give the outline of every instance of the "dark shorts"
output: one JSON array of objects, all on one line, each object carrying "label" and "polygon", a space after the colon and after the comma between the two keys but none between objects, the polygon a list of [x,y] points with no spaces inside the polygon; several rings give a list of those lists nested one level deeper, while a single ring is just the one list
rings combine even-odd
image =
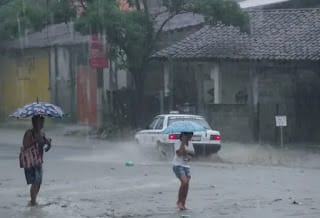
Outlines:
[{"label": "dark shorts", "polygon": [[191,173],[190,168],[181,166],[173,166],[173,170],[177,178],[181,178],[181,176],[185,176],[189,178],[191,178]]},{"label": "dark shorts", "polygon": [[42,166],[38,166],[36,167],[32,167],[28,169],[25,169],[25,173],[26,181],[28,185],[31,184],[40,184],[42,183],[42,179],[43,173]]}]

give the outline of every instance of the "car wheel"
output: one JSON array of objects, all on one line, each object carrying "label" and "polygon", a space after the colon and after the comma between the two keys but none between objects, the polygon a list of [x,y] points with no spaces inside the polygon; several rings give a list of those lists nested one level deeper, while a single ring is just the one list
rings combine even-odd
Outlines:
[{"label": "car wheel", "polygon": [[167,155],[162,144],[163,143],[157,142],[157,149],[161,158],[164,159],[165,159]]},{"label": "car wheel", "polygon": [[135,139],[136,144],[140,145],[140,141],[137,139]]}]

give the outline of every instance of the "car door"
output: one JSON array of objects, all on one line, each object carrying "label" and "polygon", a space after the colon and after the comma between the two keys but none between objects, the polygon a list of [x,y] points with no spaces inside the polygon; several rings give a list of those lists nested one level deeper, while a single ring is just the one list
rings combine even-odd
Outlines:
[{"label": "car door", "polygon": [[153,131],[152,132],[150,135],[150,139],[152,144],[156,144],[160,139],[160,133],[163,131],[164,127],[164,122],[165,118],[164,116],[160,116],[158,119]]},{"label": "car door", "polygon": [[146,129],[139,132],[139,143],[145,144],[149,144],[152,143],[152,136],[155,128],[158,122],[159,118],[160,117],[155,117],[152,121],[146,128]]}]

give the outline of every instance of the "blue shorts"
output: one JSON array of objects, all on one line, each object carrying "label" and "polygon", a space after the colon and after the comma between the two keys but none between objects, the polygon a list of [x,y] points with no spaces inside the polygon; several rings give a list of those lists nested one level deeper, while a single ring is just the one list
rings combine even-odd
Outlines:
[{"label": "blue shorts", "polygon": [[32,167],[28,169],[25,169],[25,173],[26,181],[28,185],[31,184],[41,184],[42,182],[43,171],[42,170],[42,166],[35,166],[37,167]]},{"label": "blue shorts", "polygon": [[173,170],[177,178],[181,178],[181,176],[185,176],[189,178],[191,178],[191,175],[190,168],[182,166],[173,166]]}]

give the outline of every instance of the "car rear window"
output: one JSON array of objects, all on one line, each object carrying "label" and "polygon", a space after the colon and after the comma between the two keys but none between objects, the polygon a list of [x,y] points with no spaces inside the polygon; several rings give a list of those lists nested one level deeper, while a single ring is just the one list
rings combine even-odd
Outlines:
[{"label": "car rear window", "polygon": [[164,117],[160,117],[155,127],[155,129],[157,129],[158,130],[163,128]]},{"label": "car rear window", "polygon": [[191,121],[196,123],[208,129],[211,129],[210,125],[208,124],[206,120],[200,118],[186,117],[169,117],[168,120],[168,126],[173,123],[179,121]]},{"label": "car rear window", "polygon": [[154,128],[156,124],[159,119],[159,117],[155,117],[151,123],[149,124],[148,129],[154,129]]}]

